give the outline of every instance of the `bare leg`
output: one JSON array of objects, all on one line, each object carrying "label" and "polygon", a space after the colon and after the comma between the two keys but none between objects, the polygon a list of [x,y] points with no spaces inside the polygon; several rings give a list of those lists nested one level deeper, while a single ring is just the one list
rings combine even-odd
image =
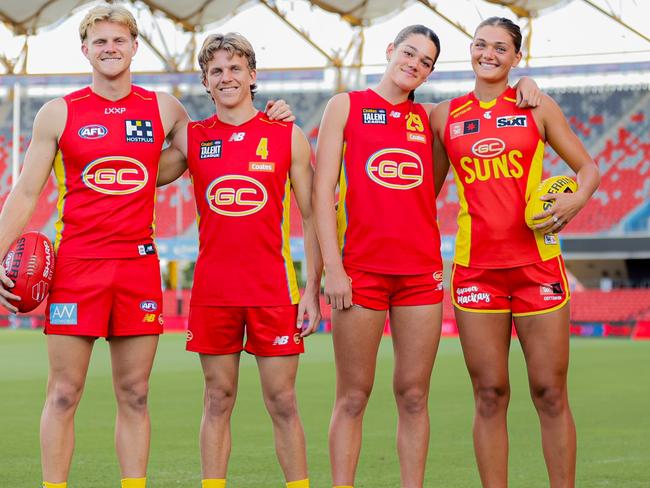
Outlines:
[{"label": "bare leg", "polygon": [[332,475],[334,485],[353,485],[361,447],[363,415],[373,386],[376,363],[376,357],[385,322],[386,312],[367,309],[355,306],[348,310],[332,310],[333,337],[336,367],[336,398],[329,430],[329,446]]},{"label": "bare leg", "polygon": [[200,432],[200,441],[202,472],[204,479],[216,479],[225,478],[231,449],[231,433],[230,420],[236,398],[240,357],[240,353],[225,355],[215,355],[201,354],[200,357],[205,379],[204,409]]},{"label": "bare leg", "polygon": [[146,477],[146,473],[150,444],[150,420],[148,406],[149,379],[159,338],[158,334],[142,336],[115,337],[110,340],[110,346],[114,388],[117,404],[117,411],[115,431],[115,444],[122,477],[127,478],[141,478]]},{"label": "bare leg", "polygon": [[94,342],[94,338],[49,334],[47,338],[49,365],[49,374],[45,404],[42,413],[40,431],[42,474],[45,481],[55,483],[67,481],[74,445],[74,416],[82,394]]},{"label": "bare leg", "polygon": [[507,484],[508,449],[507,412],[510,396],[510,388],[508,374],[508,356],[511,337],[512,320],[510,314],[498,313],[480,313],[466,312],[456,309],[455,313],[465,360],[472,383],[475,402],[475,410],[473,430],[474,448],[483,488],[505,488]]},{"label": "bare leg", "polygon": [[424,481],[424,475],[429,443],[430,426],[428,411],[428,400],[431,374],[440,339],[442,312],[442,304],[421,306],[396,306],[391,309],[391,328],[395,355],[394,390],[398,411],[397,447],[400,463],[402,488],[422,488]]},{"label": "bare leg", "polygon": [[298,411],[295,388],[295,383],[298,364],[298,355],[270,357],[257,357],[264,400],[265,404],[273,423],[276,453],[286,481],[305,480],[308,476],[306,456],[305,437]]},{"label": "bare leg", "polygon": [[559,310],[544,314],[514,318],[527,363],[530,392],[540,419],[543,449],[551,488],[573,488],[575,484],[576,454],[576,431],[568,400],[567,381],[569,358],[569,307],[566,306]]}]

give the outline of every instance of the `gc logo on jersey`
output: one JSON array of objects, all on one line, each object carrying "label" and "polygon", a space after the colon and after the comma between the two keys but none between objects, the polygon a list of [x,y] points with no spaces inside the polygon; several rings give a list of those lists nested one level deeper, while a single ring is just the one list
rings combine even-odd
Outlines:
[{"label": "gc logo on jersey", "polygon": [[362,124],[381,125],[385,125],[387,122],[387,114],[385,109],[363,108],[362,111]]},{"label": "gc logo on jersey", "polygon": [[505,142],[500,139],[496,138],[486,138],[476,142],[471,149],[473,154],[481,158],[493,158],[500,155],[504,151],[506,147]]},{"label": "gc logo on jersey", "polygon": [[220,140],[211,140],[207,141],[200,141],[200,152],[199,157],[200,159],[219,158],[221,157],[222,141]]},{"label": "gc logo on jersey", "polygon": [[148,175],[146,167],[136,159],[122,156],[116,156],[101,158],[93,161],[86,166],[82,174],[82,180],[86,186],[100,193],[112,195],[123,195],[137,192],[145,186],[148,180]]},{"label": "gc logo on jersey", "polygon": [[221,215],[228,216],[238,217],[250,215],[256,213],[264,207],[268,200],[267,192],[264,186],[257,180],[251,177],[240,175],[227,175],[216,179],[209,185],[206,191],[206,199],[211,210]]},{"label": "gc logo on jersey", "polygon": [[418,186],[422,183],[424,168],[420,157],[414,152],[398,148],[390,148],[378,151],[371,155],[366,164],[366,172],[370,179],[382,186],[393,189],[402,190],[407,190]]},{"label": "gc logo on jersey", "polygon": [[154,138],[153,129],[151,120],[125,120],[126,136],[126,142],[135,142],[154,143]]},{"label": "gc logo on jersey", "polygon": [[79,129],[78,134],[81,138],[93,140],[102,138],[108,134],[107,128],[101,125],[95,124],[87,125]]},{"label": "gc logo on jersey", "polygon": [[509,115],[509,116],[496,117],[496,128],[517,127],[527,127],[527,115]]}]

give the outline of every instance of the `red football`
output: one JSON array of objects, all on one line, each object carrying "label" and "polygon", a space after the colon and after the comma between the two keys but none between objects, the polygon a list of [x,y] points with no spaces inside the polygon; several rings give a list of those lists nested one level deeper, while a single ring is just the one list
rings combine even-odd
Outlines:
[{"label": "red football", "polygon": [[37,231],[23,233],[10,248],[2,262],[7,276],[16,284],[10,291],[14,294],[21,297],[21,301],[11,302],[21,312],[29,312],[38,306],[46,297],[52,281],[54,265],[54,249],[50,240],[43,234]]}]

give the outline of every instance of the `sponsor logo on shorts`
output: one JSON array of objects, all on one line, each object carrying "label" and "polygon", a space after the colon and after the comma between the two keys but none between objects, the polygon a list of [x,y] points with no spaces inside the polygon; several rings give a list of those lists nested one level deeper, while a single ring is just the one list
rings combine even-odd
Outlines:
[{"label": "sponsor logo on shorts", "polygon": [[560,282],[553,283],[545,284],[540,285],[540,295],[563,295],[564,293],[562,286]]},{"label": "sponsor logo on shorts", "polygon": [[456,290],[456,300],[459,305],[469,304],[472,303],[477,304],[482,302],[485,303],[491,303],[491,294],[489,293],[480,291],[477,286],[468,286],[470,287],[458,288]]},{"label": "sponsor logo on shorts", "polygon": [[162,314],[161,313],[158,317],[158,321],[161,327],[162,326],[164,325],[164,319]]},{"label": "sponsor logo on shorts", "polygon": [[386,148],[378,151],[371,155],[366,164],[366,173],[371,180],[382,186],[393,189],[402,190],[407,190],[419,186],[423,180],[424,166],[420,157],[414,152],[399,148]]},{"label": "sponsor logo on shorts", "polygon": [[274,346],[283,345],[287,345],[289,340],[289,336],[287,335],[283,336],[276,336],[274,340],[272,345]]},{"label": "sponsor logo on shorts", "polygon": [[293,339],[295,343],[296,344],[300,344],[300,343],[302,339],[300,335],[300,333],[296,333],[293,335]]},{"label": "sponsor logo on shorts", "polygon": [[122,195],[134,193],[142,189],[148,183],[148,173],[144,164],[137,160],[129,157],[121,156],[110,156],[97,159],[88,164],[84,169],[82,176],[82,180],[87,187],[100,193],[112,195]]},{"label": "sponsor logo on shorts", "polygon": [[249,162],[249,171],[254,172],[275,172],[275,163],[271,162]]},{"label": "sponsor logo on shorts", "polygon": [[154,143],[154,134],[151,120],[125,120],[126,138],[126,142],[133,143]]},{"label": "sponsor logo on shorts", "polygon": [[211,210],[221,215],[237,217],[246,216],[256,213],[264,207],[268,200],[268,195],[265,187],[258,181],[252,177],[240,175],[227,175],[216,179],[208,186],[205,196]]},{"label": "sponsor logo on shorts", "polygon": [[145,312],[153,312],[157,310],[158,309],[158,305],[156,301],[152,300],[145,300],[140,303],[140,309]]},{"label": "sponsor logo on shorts", "polygon": [[77,325],[77,303],[51,303],[49,311],[50,313],[50,324],[55,325]]},{"label": "sponsor logo on shorts", "polygon": [[474,155],[480,158],[493,158],[498,156],[506,150],[506,145],[504,141],[500,139],[496,138],[486,138],[476,142],[471,149]]},{"label": "sponsor logo on shorts", "polygon": [[200,152],[199,153],[199,159],[205,159],[220,158],[222,150],[222,140],[209,140],[207,141],[201,141],[199,145]]},{"label": "sponsor logo on shorts", "polygon": [[496,117],[496,128],[519,127],[527,127],[527,115],[509,115],[507,116]]},{"label": "sponsor logo on shorts", "polygon": [[362,108],[362,124],[381,125],[385,125],[387,122],[387,114],[385,109],[367,108]]},{"label": "sponsor logo on shorts", "polygon": [[433,277],[435,281],[440,282],[443,280],[443,272],[444,271],[440,270],[433,273]]},{"label": "sponsor logo on shorts", "polygon": [[186,331],[186,341],[188,342],[192,340],[193,338],[193,333],[189,329],[187,330]]},{"label": "sponsor logo on shorts", "polygon": [[86,139],[93,140],[102,138],[108,134],[108,129],[101,125],[96,124],[92,124],[80,128],[78,132],[79,137]]},{"label": "sponsor logo on shorts", "polygon": [[48,283],[42,280],[32,286],[32,290],[31,295],[33,300],[39,302],[43,301],[47,294],[49,289]]},{"label": "sponsor logo on shorts", "polygon": [[146,244],[142,244],[138,245],[138,254],[142,256],[148,255],[152,255],[156,253],[155,247],[154,247],[153,243],[148,243]]},{"label": "sponsor logo on shorts", "polygon": [[467,121],[459,122],[450,124],[450,138],[453,139],[462,136],[470,134],[478,133],[480,130],[480,119],[473,119]]},{"label": "sponsor logo on shorts", "polygon": [[143,317],[142,322],[147,323],[151,323],[155,321],[156,319],[156,315],[158,314],[152,313],[146,313]]}]

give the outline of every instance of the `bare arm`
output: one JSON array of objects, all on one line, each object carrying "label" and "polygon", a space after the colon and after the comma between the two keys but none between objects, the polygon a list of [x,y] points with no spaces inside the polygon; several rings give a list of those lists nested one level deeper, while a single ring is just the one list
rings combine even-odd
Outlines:
[{"label": "bare arm", "polygon": [[[58,138],[63,131],[67,114],[67,108],[63,99],[56,99],[45,104],[35,117],[33,128],[32,139],[26,153],[22,170],[16,185],[9,194],[0,215],[0,257],[4,256],[14,240],[18,237],[29,220],[34,210],[41,192],[50,174],[58,148]],[[14,312],[18,309],[9,304],[6,298],[17,299],[15,295],[9,293],[6,289],[13,287],[12,281],[6,276],[4,268],[0,265],[0,305]]]},{"label": "bare arm", "polygon": [[574,194],[566,193],[555,195],[548,195],[541,198],[545,200],[556,200],[551,208],[545,212],[533,218],[537,219],[543,219],[550,216],[557,218],[536,226],[537,229],[543,232],[558,232],[564,228],[586,204],[599,185],[600,177],[597,166],[585,148],[581,141],[572,130],[558,105],[551,97],[544,95],[541,105],[534,112],[535,119],[543,129],[543,135],[550,145],[577,175],[578,189]]},{"label": "bare arm", "polygon": [[298,316],[298,321],[302,325],[304,315],[306,311],[309,319],[309,326],[302,328],[301,336],[305,337],[316,331],[321,317],[319,296],[320,292],[320,286],[323,264],[313,219],[311,199],[313,184],[313,171],[310,161],[311,153],[309,143],[300,128],[294,125],[292,136],[292,161],[290,173],[291,182],[296,200],[301,213],[304,235],[304,245],[307,263],[307,281],[305,290],[300,302]]},{"label": "bare arm", "polygon": [[450,164],[446,150],[444,146],[444,133],[447,122],[449,106],[449,101],[445,101],[436,106],[430,118],[431,125],[434,139],[433,144],[434,180],[436,196],[439,194],[446,179]]},{"label": "bare arm", "polygon": [[349,111],[349,98],[347,94],[338,94],[331,99],[326,107],[320,127],[316,155],[317,160],[312,199],[318,237],[323,258],[325,273],[325,294],[327,302],[331,304],[333,309],[342,309],[349,308],[352,304],[352,291],[350,281],[344,269],[338,244],[336,215],[334,197],[341,169],[344,138],[343,133]]},{"label": "bare arm", "polygon": [[536,82],[532,78],[524,76],[513,86],[516,88],[516,105],[521,108],[533,108],[539,106],[542,100],[543,94]]}]

